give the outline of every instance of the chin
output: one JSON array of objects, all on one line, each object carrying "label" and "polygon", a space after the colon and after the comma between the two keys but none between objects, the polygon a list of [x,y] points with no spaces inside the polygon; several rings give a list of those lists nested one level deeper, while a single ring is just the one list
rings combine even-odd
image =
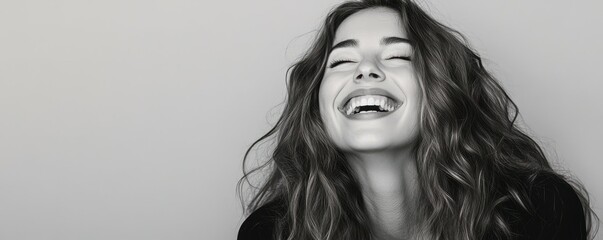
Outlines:
[{"label": "chin", "polygon": [[401,138],[395,139],[386,136],[374,134],[366,134],[363,136],[348,136],[343,139],[341,144],[337,144],[342,151],[349,152],[375,152],[393,150],[398,150],[408,148],[412,146],[416,139],[416,136],[405,136]]},{"label": "chin", "polygon": [[358,136],[352,137],[345,139],[343,143],[338,145],[343,151],[352,152],[374,152],[383,151],[392,148],[392,142],[388,139],[387,139],[382,136],[372,135],[367,136]]}]

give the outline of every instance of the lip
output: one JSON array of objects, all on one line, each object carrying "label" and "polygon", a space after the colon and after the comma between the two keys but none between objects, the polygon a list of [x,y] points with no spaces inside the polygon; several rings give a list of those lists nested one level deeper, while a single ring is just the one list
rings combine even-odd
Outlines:
[{"label": "lip", "polygon": [[366,95],[378,95],[387,97],[393,99],[399,106],[402,102],[402,101],[386,90],[381,88],[368,88],[364,89],[358,89],[353,91],[346,96],[340,104],[339,103],[338,109],[343,112],[343,106],[351,99],[355,97]]}]

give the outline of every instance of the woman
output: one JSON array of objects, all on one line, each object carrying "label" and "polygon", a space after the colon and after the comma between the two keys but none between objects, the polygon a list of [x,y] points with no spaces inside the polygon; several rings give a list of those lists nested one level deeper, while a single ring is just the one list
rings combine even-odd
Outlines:
[{"label": "woman", "polygon": [[[578,184],[574,188],[552,169],[539,146],[516,126],[517,107],[496,81],[484,68],[478,55],[466,45],[458,33],[434,20],[412,2],[395,0],[366,0],[343,3],[329,14],[319,35],[305,56],[291,67],[288,82],[288,99],[283,113],[276,126],[252,145],[245,155],[259,142],[276,134],[276,145],[271,160],[263,167],[269,167],[271,173],[247,207],[251,214],[239,229],[239,239],[586,239],[591,232],[591,213],[586,193]],[[252,171],[246,173],[242,180],[246,180]]]}]

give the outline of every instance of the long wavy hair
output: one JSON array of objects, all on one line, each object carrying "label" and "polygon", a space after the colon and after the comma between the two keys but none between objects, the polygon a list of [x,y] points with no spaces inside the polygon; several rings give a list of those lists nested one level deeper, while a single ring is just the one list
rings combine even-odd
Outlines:
[{"label": "long wavy hair", "polygon": [[[417,161],[420,205],[416,212],[421,232],[429,239],[510,239],[512,234],[499,205],[511,201],[527,210],[531,209],[528,187],[538,174],[548,173],[570,180],[553,170],[539,145],[520,129],[516,122],[519,112],[516,105],[495,79],[483,66],[480,56],[470,48],[461,34],[435,20],[413,2],[400,0],[363,0],[343,3],[330,12],[313,43],[305,55],[287,70],[287,99],[282,114],[273,128],[251,145],[245,154],[243,162],[244,175],[238,183],[238,192],[243,203],[242,185],[249,182],[250,175],[263,169],[269,171],[261,186],[253,188],[252,198],[245,207],[249,213],[269,202],[277,200],[287,203],[274,234],[279,239],[372,239],[370,223],[358,182],[343,154],[330,140],[320,116],[318,105],[319,88],[337,28],[347,17],[361,10],[376,7],[388,7],[398,12],[414,50],[411,59],[423,92],[420,120],[420,131],[414,151]],[[257,144],[274,137],[276,144],[270,158],[260,166],[248,171],[245,166],[250,152]],[[579,183],[568,181],[573,185],[582,203],[587,222],[587,233],[592,234],[591,227],[596,216],[590,207],[587,193]]]}]

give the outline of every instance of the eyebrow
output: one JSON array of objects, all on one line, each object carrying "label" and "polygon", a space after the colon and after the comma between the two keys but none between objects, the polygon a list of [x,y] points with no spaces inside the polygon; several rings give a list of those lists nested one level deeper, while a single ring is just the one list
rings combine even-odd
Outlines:
[{"label": "eyebrow", "polygon": [[405,38],[395,37],[386,37],[382,39],[380,43],[382,45],[386,45],[398,43],[405,43],[410,44],[410,40]]},{"label": "eyebrow", "polygon": [[[380,41],[380,45],[388,45],[398,43],[405,43],[409,44],[411,43],[409,39],[397,37],[385,37]],[[358,41],[354,39],[348,39],[338,43],[332,47],[331,52],[336,49],[340,48],[351,47],[358,47]]]}]

